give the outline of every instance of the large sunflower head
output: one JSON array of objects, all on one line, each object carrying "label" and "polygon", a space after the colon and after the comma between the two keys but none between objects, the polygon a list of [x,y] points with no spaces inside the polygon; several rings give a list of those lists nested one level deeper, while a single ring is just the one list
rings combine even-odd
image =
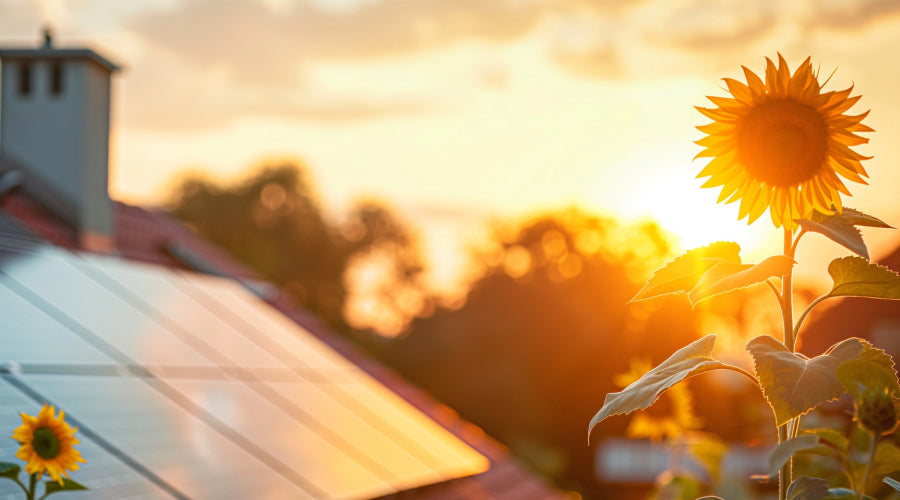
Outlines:
[{"label": "large sunflower head", "polygon": [[766,58],[765,81],[744,66],[746,84],[728,77],[724,80],[732,97],[708,97],[716,108],[696,107],[700,112],[714,121],[696,128],[708,135],[696,142],[705,148],[696,156],[713,158],[697,177],[709,177],[702,187],[722,187],[718,202],[730,203],[740,199],[739,220],[747,216],[750,224],[768,209],[775,227],[795,228],[794,218],[809,218],[813,210],[828,214],[842,210],[840,194],[851,195],[840,177],[864,184],[867,175],[860,161],[868,158],[849,148],[869,141],[856,133],[873,131],[861,122],[868,112],[857,115],[844,114],[859,100],[860,96],[849,97],[853,87],[840,91],[823,92],[808,57],[792,74],[780,53],[777,67],[771,59]]},{"label": "large sunflower head", "polygon": [[63,484],[62,475],[68,476],[68,470],[76,470],[80,468],[77,462],[85,462],[78,450],[74,449],[73,445],[78,444],[79,440],[73,436],[77,430],[64,421],[65,413],[61,410],[57,418],[54,406],[49,407],[45,404],[37,417],[21,414],[23,424],[14,431],[12,438],[18,441],[21,445],[17,453],[16,457],[26,462],[25,470],[29,474],[36,474],[41,475],[46,471],[53,480]]}]

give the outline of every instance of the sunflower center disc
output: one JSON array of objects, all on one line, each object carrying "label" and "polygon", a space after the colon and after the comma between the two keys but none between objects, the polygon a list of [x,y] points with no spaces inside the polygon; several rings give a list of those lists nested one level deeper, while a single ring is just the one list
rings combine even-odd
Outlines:
[{"label": "sunflower center disc", "polygon": [[39,457],[46,460],[55,458],[59,454],[60,446],[59,440],[54,432],[50,429],[46,427],[41,427],[34,431],[32,446]]},{"label": "sunflower center disc", "polygon": [[809,106],[790,99],[775,101],[769,101],[754,108],[743,118],[738,135],[738,155],[750,174],[769,185],[780,186],[794,186],[813,177],[824,164],[826,152],[826,127],[821,115]]}]

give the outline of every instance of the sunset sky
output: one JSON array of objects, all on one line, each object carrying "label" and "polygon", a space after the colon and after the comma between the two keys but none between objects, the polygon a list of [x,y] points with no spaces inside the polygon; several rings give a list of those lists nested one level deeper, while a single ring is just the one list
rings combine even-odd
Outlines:
[{"label": "sunset sky", "polygon": [[[741,64],[757,71],[780,50],[793,68],[809,55],[824,77],[837,70],[826,89],[843,89],[852,83],[863,98],[852,113],[873,109],[866,123],[877,130],[859,151],[876,157],[864,163],[873,185],[853,185],[850,205],[900,226],[900,119],[900,3],[895,0],[722,1],[682,0],[591,1],[587,0],[131,0],[0,0],[0,45],[35,45],[45,22],[54,27],[58,45],[90,46],[126,68],[115,82],[111,194],[118,199],[145,204],[159,204],[179,173],[189,169],[233,179],[265,159],[300,158],[307,164],[324,203],[336,217],[355,198],[383,198],[426,232],[431,255],[450,263],[474,223],[495,215],[519,215],[572,204],[628,218],[653,217],[681,237],[686,249],[724,238],[740,242],[750,262],[780,251],[780,237],[765,217],[750,228],[737,220],[737,205],[715,206],[717,190],[700,190],[696,176],[705,161],[691,159],[701,149],[692,142],[703,135],[692,127],[709,122],[692,107],[707,104],[704,95],[724,95],[722,76],[742,79]],[[811,235],[798,260],[820,261],[848,253]],[[896,232],[865,232],[876,259],[900,241]]]}]

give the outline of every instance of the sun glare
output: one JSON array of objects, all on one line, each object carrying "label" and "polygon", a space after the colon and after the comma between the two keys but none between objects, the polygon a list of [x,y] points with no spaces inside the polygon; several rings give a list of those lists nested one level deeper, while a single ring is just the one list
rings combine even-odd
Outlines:
[{"label": "sun glare", "polygon": [[[677,168],[673,166],[661,168],[658,172],[636,180],[623,195],[617,206],[618,215],[628,220],[653,219],[676,237],[681,248],[685,250],[702,246],[717,240],[736,241],[749,255],[766,249],[767,239],[752,227],[734,222],[736,207],[716,207],[714,197],[697,189],[698,181],[691,175],[687,166]],[[693,192],[690,196],[683,195]]]}]

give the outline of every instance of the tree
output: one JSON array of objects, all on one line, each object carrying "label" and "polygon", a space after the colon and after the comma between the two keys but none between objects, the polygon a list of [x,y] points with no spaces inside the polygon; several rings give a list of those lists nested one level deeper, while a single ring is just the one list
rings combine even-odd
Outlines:
[{"label": "tree", "polygon": [[[203,237],[219,245],[249,267],[290,294],[300,306],[316,313],[336,329],[345,333],[351,331],[343,314],[349,297],[359,300],[370,291],[357,289],[357,284],[344,276],[350,266],[358,267],[377,258],[376,268],[381,268],[379,292],[392,287],[396,289],[418,289],[422,267],[414,235],[388,208],[374,201],[361,202],[352,208],[347,222],[343,224],[330,223],[323,214],[318,200],[302,165],[284,163],[264,166],[232,186],[224,186],[197,175],[182,179],[171,196],[170,211]],[[379,305],[389,311],[399,305],[384,301],[385,294],[381,293]],[[411,313],[404,309],[396,314],[402,317]]]}]

